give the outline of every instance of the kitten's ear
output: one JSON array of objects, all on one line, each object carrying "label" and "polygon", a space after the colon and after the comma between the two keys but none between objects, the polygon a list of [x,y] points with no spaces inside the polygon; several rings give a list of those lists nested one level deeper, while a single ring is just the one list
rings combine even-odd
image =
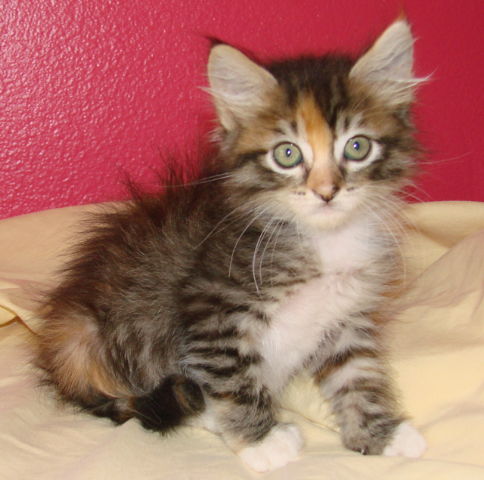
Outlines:
[{"label": "kitten's ear", "polygon": [[413,89],[419,81],[413,74],[413,46],[414,40],[411,33],[410,27],[405,20],[398,20],[391,25],[377,40],[374,44],[354,65],[350,73],[350,77],[364,83],[378,96],[383,96],[388,104],[395,106],[410,104],[413,98]]},{"label": "kitten's ear", "polygon": [[208,75],[212,94],[220,121],[223,127],[229,131],[249,118],[253,117],[254,113],[260,110],[267,105],[269,93],[277,86],[277,81],[269,72],[252,61],[236,49],[227,45],[221,44],[212,48],[208,64]]}]

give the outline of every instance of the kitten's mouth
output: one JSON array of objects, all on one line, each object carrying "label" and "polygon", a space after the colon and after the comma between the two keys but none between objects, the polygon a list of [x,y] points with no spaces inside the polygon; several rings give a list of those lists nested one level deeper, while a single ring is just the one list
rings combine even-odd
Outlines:
[{"label": "kitten's mouth", "polygon": [[327,216],[340,215],[344,213],[344,212],[339,206],[332,202],[326,203],[328,202],[321,201],[318,205],[313,205],[310,209],[310,214],[316,216]]},{"label": "kitten's mouth", "polygon": [[329,204],[323,203],[318,207],[317,212],[317,214],[320,215],[326,216],[339,214],[340,215],[344,213],[341,209],[332,204]]},{"label": "kitten's mouth", "polygon": [[313,198],[306,196],[306,194],[297,192],[296,195],[297,200],[295,204],[298,208],[303,210],[310,215],[317,215],[339,211],[341,211],[340,206],[333,200],[329,202],[319,199]]},{"label": "kitten's mouth", "polygon": [[310,198],[301,198],[305,195],[298,194],[297,197],[302,201],[297,202],[298,206],[297,209],[307,217],[310,223],[314,222],[319,223],[320,220],[331,219],[331,222],[339,222],[347,213],[345,206],[338,198],[333,199],[328,202],[322,199]]}]

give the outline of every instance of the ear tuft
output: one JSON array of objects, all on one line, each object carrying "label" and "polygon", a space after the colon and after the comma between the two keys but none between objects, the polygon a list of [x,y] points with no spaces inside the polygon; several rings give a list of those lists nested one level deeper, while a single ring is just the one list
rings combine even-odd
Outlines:
[{"label": "ear tuft", "polygon": [[229,131],[255,114],[253,113],[259,111],[268,103],[268,95],[277,85],[275,78],[266,70],[258,65],[236,49],[224,44],[214,45],[211,51],[208,64],[208,75],[212,94],[220,121],[223,127]]},{"label": "ear tuft", "polygon": [[403,18],[393,23],[377,40],[374,44],[356,63],[350,73],[350,78],[354,78],[368,86],[377,96],[383,96],[388,103],[394,106],[411,104],[414,88],[421,80],[414,77],[413,72],[413,46],[414,42],[409,25]]}]

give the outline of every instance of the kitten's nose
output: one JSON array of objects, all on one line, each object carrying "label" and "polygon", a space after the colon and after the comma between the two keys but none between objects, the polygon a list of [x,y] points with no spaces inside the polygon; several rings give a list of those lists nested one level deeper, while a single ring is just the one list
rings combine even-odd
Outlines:
[{"label": "kitten's nose", "polygon": [[325,202],[328,203],[335,197],[338,192],[340,188],[336,185],[332,185],[324,188],[318,188],[317,190],[313,190],[313,193],[319,198]]},{"label": "kitten's nose", "polygon": [[329,159],[318,159],[309,174],[307,182],[307,187],[319,198],[328,204],[335,197],[339,190],[342,179],[341,174],[334,165],[331,164]]}]

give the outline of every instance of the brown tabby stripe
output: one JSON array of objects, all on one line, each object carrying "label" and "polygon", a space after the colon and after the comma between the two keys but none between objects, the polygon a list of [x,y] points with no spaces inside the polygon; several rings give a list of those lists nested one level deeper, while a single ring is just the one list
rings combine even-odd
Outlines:
[{"label": "brown tabby stripe", "polygon": [[373,348],[356,348],[335,354],[319,369],[315,377],[317,381],[322,382],[332,373],[345,365],[348,361],[358,357],[363,358],[368,358],[377,359],[379,355],[378,351]]}]

